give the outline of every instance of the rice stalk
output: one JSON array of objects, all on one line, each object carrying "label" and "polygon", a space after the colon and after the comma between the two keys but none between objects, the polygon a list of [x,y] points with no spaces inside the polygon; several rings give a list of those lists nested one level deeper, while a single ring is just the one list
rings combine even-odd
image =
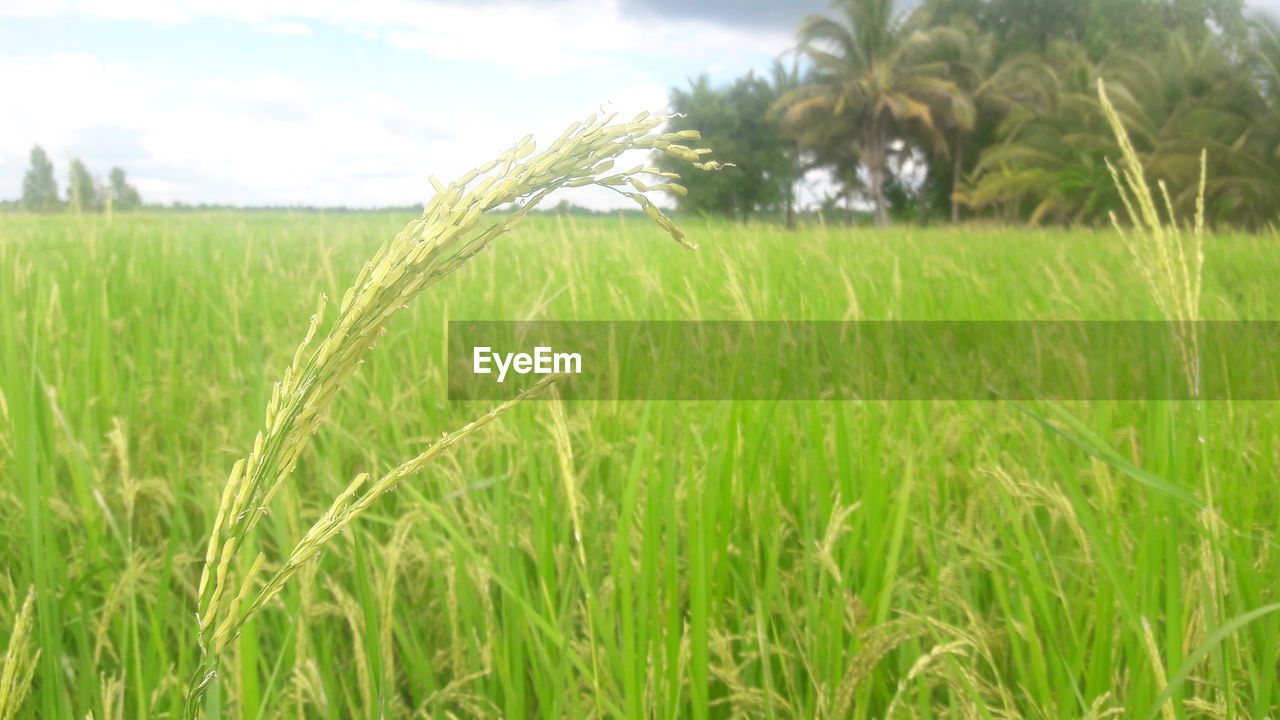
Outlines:
[{"label": "rice stalk", "polygon": [[[1143,615],[1141,622],[1143,633],[1143,644],[1151,662],[1153,677],[1161,688],[1168,687],[1167,673],[1152,629],[1149,620]],[[1171,700],[1167,700],[1159,705],[1160,711],[1164,720],[1176,720],[1176,714]]]},{"label": "rice stalk", "polygon": [[89,720],[122,720],[126,717],[124,712],[125,686],[123,675],[115,675],[109,676],[99,672],[99,681],[101,704],[103,711],[102,718],[97,718],[91,711],[87,716]]},{"label": "rice stalk", "polygon": [[914,662],[906,675],[900,679],[895,692],[884,714],[885,719],[893,717],[895,711],[902,699],[909,684],[928,671],[935,661],[947,655],[953,655],[966,656],[965,650],[970,644],[962,639],[950,642],[937,644],[928,652],[921,656]]},{"label": "rice stalk", "polygon": [[[394,687],[396,675],[396,657],[394,639],[394,610],[399,583],[399,578],[411,530],[423,518],[420,512],[410,512],[400,518],[392,530],[390,542],[383,548],[383,555],[386,565],[374,588],[378,609],[380,663],[383,671],[383,682],[385,687]],[[392,701],[399,701],[399,697],[393,697]]]},{"label": "rice stalk", "polygon": [[867,629],[861,640],[861,647],[849,660],[845,674],[835,692],[830,717],[852,717],[856,695],[864,680],[872,675],[880,661],[904,644],[917,638],[928,629],[913,619],[908,618],[883,622]]},{"label": "rice stalk", "polygon": [[[1152,296],[1174,330],[1174,339],[1194,403],[1205,505],[1198,519],[1204,531],[1198,549],[1201,577],[1200,608],[1190,614],[1211,627],[1221,624],[1224,611],[1222,602],[1226,564],[1221,540],[1224,524],[1216,506],[1212,469],[1206,439],[1209,433],[1201,395],[1201,360],[1195,323],[1199,320],[1203,265],[1204,215],[1208,152],[1202,151],[1194,223],[1186,235],[1175,219],[1167,186],[1163,181],[1157,182],[1168,222],[1163,221],[1127,132],[1106,93],[1104,84],[1099,80],[1098,91],[1101,105],[1123,153],[1120,167],[1107,163],[1135,231],[1128,234],[1112,213],[1112,221],[1129,248]],[[1171,683],[1165,679],[1154,636],[1147,619],[1142,617],[1143,640],[1154,667],[1154,678],[1163,691],[1150,716],[1176,717],[1172,697],[1181,679]],[[1226,677],[1225,654],[1215,652],[1212,658],[1213,672]],[[1191,698],[1211,706],[1217,704],[1204,698]]]},{"label": "rice stalk", "polygon": [[1184,233],[1175,219],[1168,189],[1163,180],[1157,183],[1167,219],[1162,219],[1155,195],[1151,191],[1141,163],[1124,126],[1106,92],[1104,82],[1098,82],[1098,93],[1102,108],[1121,149],[1121,158],[1118,166],[1108,159],[1107,164],[1133,228],[1127,231],[1113,212],[1110,217],[1133,257],[1137,268],[1162,314],[1173,325],[1175,341],[1192,396],[1200,395],[1200,365],[1198,340],[1194,325],[1199,320],[1204,258],[1203,249],[1207,154],[1201,153],[1200,174],[1194,221],[1189,233]]},{"label": "rice stalk", "polygon": [[41,651],[34,647],[32,638],[33,620],[34,586],[29,589],[21,608],[15,617],[3,663],[0,667],[0,720],[10,720],[16,716],[25,699],[31,683]]},{"label": "rice stalk", "polygon": [[[699,138],[695,131],[655,134],[665,119],[644,113],[629,122],[610,124],[614,116],[593,117],[572,125],[544,151],[535,154],[535,143],[528,136],[492,161],[444,187],[432,177],[436,193],[422,213],[370,259],[342,299],[336,320],[322,339],[317,338],[326,303],[323,295],[303,340],[267,404],[265,423],[248,455],[235,463],[224,487],[209,540],[198,590],[198,639],[200,661],[188,687],[186,717],[199,718],[205,693],[217,675],[219,658],[228,642],[324,545],[403,479],[556,378],[548,377],[452,434],[372,483],[367,473],[356,477],[299,541],[282,565],[259,587],[256,581],[267,561],[260,553],[242,577],[232,577],[239,551],[318,429],[321,416],[385,330],[391,318],[422,291],[449,275],[526,217],[532,208],[559,188],[595,185],[610,188],[635,202],[676,241],[692,249],[684,234],[643,194],[656,189],[684,194],[684,187],[669,181],[650,186],[639,178],[645,174],[672,180],[679,176],[642,165],[613,173],[615,161],[628,150],[657,149],[703,170],[717,170],[721,165],[700,159],[710,150],[689,148],[680,141]],[[486,222],[484,212],[512,203],[513,211]]]}]

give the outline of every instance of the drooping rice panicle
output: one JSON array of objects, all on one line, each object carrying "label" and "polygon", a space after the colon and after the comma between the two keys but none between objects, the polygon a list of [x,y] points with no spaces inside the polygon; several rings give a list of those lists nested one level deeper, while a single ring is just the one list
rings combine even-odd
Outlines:
[{"label": "drooping rice panicle", "polygon": [[[719,163],[701,160],[710,150],[689,148],[680,141],[698,139],[697,132],[656,133],[667,118],[644,113],[627,122],[612,124],[613,116],[594,116],[572,125],[544,151],[537,153],[530,135],[495,159],[445,186],[432,178],[436,193],[422,213],[369,260],[342,299],[336,318],[322,338],[318,338],[327,301],[322,297],[304,338],[267,404],[264,427],[256,436],[250,454],[235,463],[222,494],[207,549],[198,591],[198,641],[201,661],[189,684],[187,717],[199,717],[204,693],[217,676],[218,658],[228,639],[329,539],[397,481],[545,384],[540,383],[441,441],[365,489],[366,476],[359,476],[335,501],[330,510],[297,545],[290,557],[259,591],[254,591],[256,577],[266,561],[260,555],[243,577],[235,578],[233,570],[241,547],[261,518],[318,428],[323,413],[397,313],[425,289],[449,275],[522,220],[535,205],[560,188],[594,185],[609,187],[634,201],[678,243],[694,248],[664,213],[643,194],[654,189],[682,193],[685,189],[671,181],[647,186],[639,176],[656,175],[672,181],[679,177],[644,165],[613,173],[618,158],[629,150],[658,150],[687,161],[700,170],[718,170]],[[491,218],[485,211],[512,204],[512,211]]]}]

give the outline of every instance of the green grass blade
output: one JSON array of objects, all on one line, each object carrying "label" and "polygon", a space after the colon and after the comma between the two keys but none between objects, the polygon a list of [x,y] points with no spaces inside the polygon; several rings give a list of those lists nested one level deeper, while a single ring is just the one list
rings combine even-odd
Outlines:
[{"label": "green grass blade", "polygon": [[1088,455],[1109,465],[1142,485],[1167,495],[1202,511],[1206,509],[1205,504],[1189,493],[1166,480],[1126,460],[1106,444],[1073,415],[1053,404],[1048,405],[1056,419],[1068,425],[1069,429],[1062,428],[1023,404],[1014,402],[1015,407],[1055,435],[1063,438]]}]

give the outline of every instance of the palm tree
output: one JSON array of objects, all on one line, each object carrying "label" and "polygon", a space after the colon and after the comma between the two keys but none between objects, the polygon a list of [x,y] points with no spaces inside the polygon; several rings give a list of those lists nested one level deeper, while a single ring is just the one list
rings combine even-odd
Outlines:
[{"label": "palm tree", "polygon": [[932,58],[939,43],[962,43],[964,34],[954,28],[929,25],[927,14],[921,10],[904,17],[896,13],[893,0],[842,0],[836,7],[842,16],[839,21],[819,14],[806,17],[798,31],[799,51],[812,64],[809,83],[784,97],[789,121],[802,125],[816,115],[843,130],[844,141],[861,160],[868,177],[877,227],[889,224],[884,188],[889,144],[911,130],[943,144],[936,108],[962,106],[966,102],[964,94],[946,74],[946,64]]},{"label": "palm tree", "polygon": [[1259,104],[1250,133],[1251,140],[1257,149],[1257,156],[1265,159],[1266,174],[1271,190],[1270,215],[1264,222],[1273,222],[1277,219],[1276,208],[1280,206],[1280,131],[1280,23],[1268,16],[1260,16],[1251,23],[1254,32],[1251,63],[1257,82]]},{"label": "palm tree", "polygon": [[962,33],[962,41],[958,43],[947,43],[935,59],[945,63],[947,75],[961,92],[959,97],[943,97],[947,105],[932,110],[948,145],[935,148],[935,156],[931,161],[949,161],[951,172],[950,210],[952,223],[960,221],[961,197],[958,193],[970,159],[968,152],[973,135],[981,129],[989,131],[994,122],[1008,109],[1000,93],[995,56],[996,45],[993,37],[967,21],[954,23],[954,27]]},{"label": "palm tree", "polygon": [[1114,51],[1103,62],[1093,62],[1082,45],[1066,40],[1052,42],[1043,55],[1031,53],[1008,61],[991,80],[1008,110],[997,131],[997,142],[983,150],[969,185],[960,196],[973,207],[1005,208],[1008,216],[1029,216],[1033,224],[1047,218],[1071,223],[1105,221],[1109,211],[1119,210],[1119,197],[1113,192],[1105,162],[1119,153],[1093,91],[1099,78],[1103,79],[1149,174],[1167,182],[1175,212],[1189,216],[1193,211],[1199,183],[1201,151],[1209,151],[1208,214],[1256,225],[1280,202],[1266,143],[1253,143],[1277,125],[1266,121],[1255,80],[1241,70],[1219,36],[1172,31],[1156,52]]},{"label": "palm tree", "polygon": [[1133,115],[1135,126],[1154,136],[1152,152],[1147,164],[1153,175],[1168,180],[1176,210],[1191,215],[1198,192],[1201,152],[1207,151],[1208,162],[1207,213],[1213,219],[1256,224],[1276,202],[1274,183],[1259,187],[1251,181],[1258,177],[1254,170],[1265,170],[1271,163],[1265,159],[1260,165],[1257,158],[1265,156],[1252,141],[1272,123],[1257,124],[1261,102],[1260,88],[1248,72],[1243,72],[1234,52],[1218,34],[1177,32],[1169,34],[1165,50],[1154,58],[1140,57],[1130,58],[1130,87],[1140,105]]},{"label": "palm tree", "polygon": [[[1109,211],[1119,209],[1119,200],[1111,184],[1105,158],[1118,156],[1118,148],[1098,104],[1095,87],[1104,70],[1090,59],[1084,47],[1071,40],[1052,40],[1043,53],[1027,53],[1007,61],[991,79],[1007,110],[996,131],[996,142],[983,149],[967,186],[958,192],[958,198],[971,207],[1002,209],[1005,219],[1028,217],[1033,225],[1047,218],[1068,224],[1104,219]],[[1130,97],[1122,86],[1110,85],[1122,115],[1128,118]],[[1143,151],[1149,147],[1148,137],[1140,133],[1133,138]]]},{"label": "palm tree", "polygon": [[[787,164],[783,171],[787,174],[784,196],[785,210],[784,208],[785,224],[788,229],[794,229],[796,225],[795,211],[796,199],[796,185],[803,174],[803,169],[801,164],[799,134],[780,122],[779,135],[784,142]],[[798,62],[794,62],[788,67],[779,59],[775,59],[771,69],[771,87],[775,98],[781,98],[801,87],[801,78]],[[777,103],[768,113],[768,119],[772,122],[779,123]]]},{"label": "palm tree", "polygon": [[[1244,76],[1249,91],[1247,107],[1243,110],[1244,130],[1237,135],[1227,135],[1221,145],[1209,148],[1211,178],[1208,189],[1210,206],[1233,221],[1256,226],[1277,222],[1280,205],[1280,24],[1264,15],[1250,22],[1250,42],[1244,62]],[[1237,97],[1247,95],[1241,90]]]}]

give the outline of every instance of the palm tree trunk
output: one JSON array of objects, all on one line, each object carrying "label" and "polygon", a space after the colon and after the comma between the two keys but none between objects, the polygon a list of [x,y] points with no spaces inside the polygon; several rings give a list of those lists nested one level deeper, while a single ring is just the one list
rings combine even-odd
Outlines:
[{"label": "palm tree trunk", "polygon": [[887,211],[887,207],[883,185],[885,165],[886,144],[882,126],[878,117],[872,119],[868,136],[868,143],[867,164],[875,210],[875,227],[888,227],[890,223]]},{"label": "palm tree trunk", "polygon": [[951,222],[956,225],[960,220],[960,206],[957,195],[962,178],[963,170],[963,159],[966,136],[963,131],[958,129],[953,156],[953,173],[951,193]]},{"label": "palm tree trunk", "polygon": [[[785,218],[785,227],[789,230],[794,230],[796,226],[795,208],[796,198],[796,184],[797,180],[790,172],[788,175],[784,200],[785,204],[784,216]],[[795,166],[795,162],[788,157],[792,164],[789,170],[793,170]]]}]

